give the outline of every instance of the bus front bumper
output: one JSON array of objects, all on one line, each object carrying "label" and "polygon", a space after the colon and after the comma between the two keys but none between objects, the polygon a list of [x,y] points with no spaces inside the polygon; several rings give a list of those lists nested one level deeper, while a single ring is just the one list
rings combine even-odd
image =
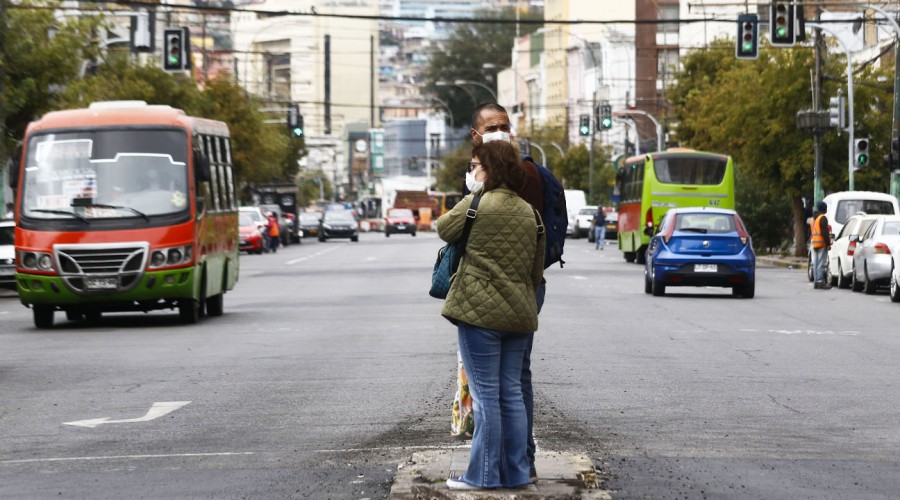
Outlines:
[{"label": "bus front bumper", "polygon": [[177,300],[196,298],[195,283],[195,267],[147,272],[140,277],[138,283],[126,290],[98,290],[86,292],[76,292],[64,283],[62,277],[22,273],[16,273],[16,282],[20,300],[26,306],[38,304],[56,306],[62,308],[66,306],[89,305],[104,310],[144,310],[169,307]]}]

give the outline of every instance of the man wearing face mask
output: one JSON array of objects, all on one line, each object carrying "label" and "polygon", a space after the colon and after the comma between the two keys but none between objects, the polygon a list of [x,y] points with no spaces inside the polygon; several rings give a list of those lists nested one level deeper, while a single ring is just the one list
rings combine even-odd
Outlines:
[{"label": "man wearing face mask", "polygon": [[[512,142],[511,129],[509,116],[505,108],[495,103],[484,103],[475,108],[472,119],[472,126],[470,133],[474,146],[494,140]],[[530,480],[537,483],[537,473],[534,465],[536,446],[533,435],[533,412],[534,404],[532,378],[530,362],[534,334],[530,334],[528,340],[522,367],[521,386],[526,409],[528,436],[527,454],[530,464]],[[522,162],[525,172],[525,180],[517,194],[536,209],[539,213],[543,213],[544,206],[543,197],[543,187],[538,167],[529,157]],[[539,314],[543,304],[547,281],[543,281],[536,291],[537,310]],[[471,172],[467,172],[467,189],[473,191],[469,186]]]}]

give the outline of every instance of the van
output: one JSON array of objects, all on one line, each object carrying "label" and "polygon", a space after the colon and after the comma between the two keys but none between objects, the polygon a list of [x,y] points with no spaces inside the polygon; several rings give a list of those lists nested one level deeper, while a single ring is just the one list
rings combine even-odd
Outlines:
[{"label": "van", "polygon": [[832,193],[822,198],[827,207],[826,215],[831,228],[831,234],[835,235],[839,234],[844,225],[850,217],[859,212],[863,212],[869,215],[886,214],[900,214],[900,206],[896,197],[889,194],[866,191],[845,191]]}]

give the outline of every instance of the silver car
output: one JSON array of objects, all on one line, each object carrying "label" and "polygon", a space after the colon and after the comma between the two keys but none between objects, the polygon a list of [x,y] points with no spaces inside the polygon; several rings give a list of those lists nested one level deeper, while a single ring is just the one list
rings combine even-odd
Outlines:
[{"label": "silver car", "polygon": [[900,242],[900,216],[891,215],[878,218],[868,229],[857,246],[853,256],[852,287],[853,291],[863,291],[868,294],[874,293],[878,285],[889,285],[893,264],[892,251]]},{"label": "silver car", "polygon": [[849,218],[835,238],[828,253],[828,270],[831,280],[831,284],[845,289],[851,287],[852,260],[861,236],[865,234],[874,222],[884,215],[868,215],[863,212],[859,212]]}]

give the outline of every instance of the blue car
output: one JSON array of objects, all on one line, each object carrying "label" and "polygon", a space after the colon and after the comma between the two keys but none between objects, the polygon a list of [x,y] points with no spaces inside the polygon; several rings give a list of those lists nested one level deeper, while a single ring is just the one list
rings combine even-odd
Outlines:
[{"label": "blue car", "polygon": [[755,267],[756,259],[751,239],[739,215],[733,210],[706,207],[672,208],[664,216],[655,235],[651,239],[646,253],[645,266],[645,292],[658,296],[664,295],[667,286],[706,286],[731,288],[734,295],[752,299],[755,293]]}]

